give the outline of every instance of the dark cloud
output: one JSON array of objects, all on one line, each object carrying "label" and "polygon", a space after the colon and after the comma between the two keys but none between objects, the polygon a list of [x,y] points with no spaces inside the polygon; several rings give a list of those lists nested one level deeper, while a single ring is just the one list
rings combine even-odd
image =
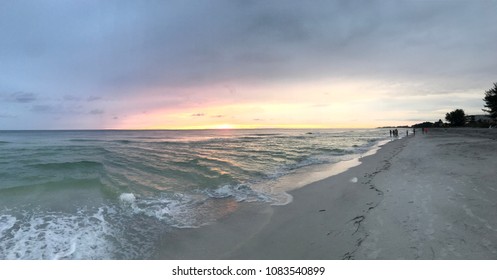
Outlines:
[{"label": "dark cloud", "polygon": [[42,77],[59,78],[61,73],[68,78],[66,82],[107,90],[156,85],[179,86],[227,81],[271,81],[284,79],[336,75],[376,76],[380,75],[398,77],[462,74],[469,71],[489,74],[486,70],[496,65],[497,57],[497,21],[491,11],[497,8],[496,1],[465,2],[461,1],[320,1],[257,1],[241,4],[236,1],[117,1],[69,3],[61,2],[45,5],[22,1],[17,4],[9,3],[0,15],[5,19],[0,21],[3,27],[0,36],[15,38],[3,44],[2,51],[8,64],[17,64],[19,69],[27,70],[25,76],[33,79],[33,71],[44,69]]},{"label": "dark cloud", "polygon": [[8,102],[21,103],[32,103],[32,102],[36,101],[37,97],[38,96],[33,93],[27,92],[15,92],[5,97],[4,100]]},{"label": "dark cloud", "polygon": [[197,114],[193,114],[190,116],[195,117],[202,117],[206,115],[202,113],[195,113]]}]

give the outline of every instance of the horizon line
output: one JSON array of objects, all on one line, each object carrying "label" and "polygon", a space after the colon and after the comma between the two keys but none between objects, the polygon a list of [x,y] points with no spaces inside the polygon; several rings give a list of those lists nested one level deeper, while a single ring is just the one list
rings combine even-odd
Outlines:
[{"label": "horizon line", "polygon": [[[251,128],[103,128],[73,129],[69,128],[53,129],[0,129],[0,132],[11,131],[197,131],[212,130],[217,131],[240,130],[298,130],[313,129],[317,130],[340,129],[378,129],[391,127],[389,126],[385,127],[329,127],[325,128],[321,127],[311,127],[307,128],[297,127],[294,128],[290,127],[281,128],[275,127]],[[390,126],[392,127],[397,127],[399,126]]]}]

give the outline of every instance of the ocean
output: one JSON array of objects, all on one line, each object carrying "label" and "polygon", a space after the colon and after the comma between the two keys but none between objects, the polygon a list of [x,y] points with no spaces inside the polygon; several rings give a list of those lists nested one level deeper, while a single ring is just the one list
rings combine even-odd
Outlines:
[{"label": "ocean", "polygon": [[153,259],[160,238],[173,229],[178,230],[205,226],[236,210],[240,203],[258,203],[278,205],[292,203],[288,191],[294,188],[291,178],[303,170],[308,174],[325,166],[358,157],[388,138],[388,131],[380,129],[328,130],[263,129],[259,130],[236,130],[136,131],[114,130],[80,131],[0,131],[0,259]]}]

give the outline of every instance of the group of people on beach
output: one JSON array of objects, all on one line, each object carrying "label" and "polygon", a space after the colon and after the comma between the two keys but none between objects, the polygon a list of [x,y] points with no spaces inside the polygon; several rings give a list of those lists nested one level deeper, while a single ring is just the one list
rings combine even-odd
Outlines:
[{"label": "group of people on beach", "polygon": [[395,130],[390,130],[390,137],[394,136],[392,137],[398,137],[399,136],[398,133],[398,129],[393,129]]},{"label": "group of people on beach", "polygon": [[[393,129],[395,130],[390,130],[390,137],[397,137],[399,136],[398,131],[398,129]],[[422,133],[425,134],[429,133],[428,132],[428,128],[424,128],[423,126],[422,131]],[[413,135],[417,134],[416,133],[416,128],[413,128]],[[409,136],[409,130],[406,130],[406,136]]]}]

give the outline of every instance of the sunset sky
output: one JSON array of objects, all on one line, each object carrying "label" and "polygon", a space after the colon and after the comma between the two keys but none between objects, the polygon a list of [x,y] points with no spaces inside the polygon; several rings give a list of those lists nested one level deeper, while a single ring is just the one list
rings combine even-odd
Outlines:
[{"label": "sunset sky", "polygon": [[484,92],[497,80],[497,1],[436,1],[373,1],[231,0],[95,1],[1,0],[0,5],[0,129],[144,129],[294,127],[369,127],[410,124],[443,119],[446,112],[462,107],[467,114],[482,114]]}]

